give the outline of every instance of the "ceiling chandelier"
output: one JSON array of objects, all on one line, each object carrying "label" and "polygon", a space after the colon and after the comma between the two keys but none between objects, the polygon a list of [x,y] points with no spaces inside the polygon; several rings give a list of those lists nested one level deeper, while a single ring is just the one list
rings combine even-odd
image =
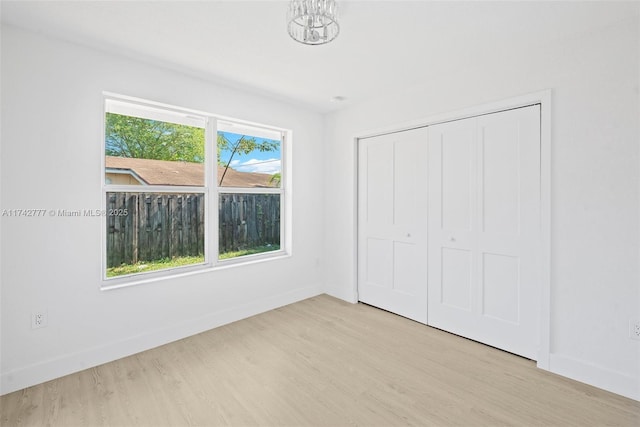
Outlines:
[{"label": "ceiling chandelier", "polygon": [[301,43],[311,45],[319,45],[327,43],[331,41],[337,37],[339,33],[339,25],[337,21],[337,6],[335,0],[291,0],[288,13],[288,34],[295,40]]}]

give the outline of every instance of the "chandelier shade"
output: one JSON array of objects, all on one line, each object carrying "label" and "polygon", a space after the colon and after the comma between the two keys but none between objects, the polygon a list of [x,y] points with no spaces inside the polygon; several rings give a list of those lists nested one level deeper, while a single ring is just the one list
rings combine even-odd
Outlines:
[{"label": "chandelier shade", "polygon": [[309,45],[318,45],[325,44],[335,39],[339,33],[339,25],[337,19],[337,6],[335,0],[291,0],[289,7],[287,20],[288,22],[288,34],[295,40],[301,43]]}]

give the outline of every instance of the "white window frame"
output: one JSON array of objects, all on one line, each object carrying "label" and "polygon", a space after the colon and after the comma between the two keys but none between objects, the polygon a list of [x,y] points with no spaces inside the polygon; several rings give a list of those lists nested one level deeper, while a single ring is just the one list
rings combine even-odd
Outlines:
[{"label": "white window frame", "polygon": [[[222,194],[280,194],[280,249],[271,251],[221,260],[217,258],[216,261],[219,265],[230,265],[244,263],[248,261],[266,259],[274,257],[282,256],[287,254],[286,235],[286,205],[285,201],[287,174],[285,169],[287,169],[285,159],[287,132],[283,130],[270,127],[251,124],[243,121],[229,119],[225,120],[219,120],[216,132],[216,136],[218,131],[231,132],[238,134],[247,134],[248,136],[269,137],[268,133],[278,133],[281,143],[280,155],[281,157],[281,180],[279,188],[218,187],[219,177],[216,181],[215,189],[216,193],[216,213],[217,213],[219,197]],[[260,135],[260,130],[266,131],[267,135]],[[216,248],[218,248],[218,239],[216,239]],[[219,256],[219,250],[218,252],[216,258],[220,257]]]},{"label": "white window frame", "polygon": [[[103,121],[101,137],[101,205],[103,214],[107,209],[107,194],[111,192],[132,192],[149,190],[155,193],[203,193],[205,200],[204,262],[196,264],[107,278],[107,233],[108,215],[102,215],[101,226],[102,234],[101,245],[102,251],[101,290],[109,290],[210,271],[231,266],[238,266],[285,257],[291,255],[291,213],[290,156],[288,143],[291,139],[291,131],[284,129],[217,115],[209,113],[107,92],[103,92]],[[171,122],[171,117],[181,116],[184,120],[179,122],[193,127],[202,119],[205,124],[205,181],[203,187],[183,186],[164,186],[154,185],[141,187],[133,185],[114,185],[106,183],[105,144],[106,113],[114,110],[113,105],[117,105],[118,114],[135,115],[127,112],[141,109],[152,113],[147,118]],[[279,188],[254,188],[218,187],[217,164],[216,158],[218,125],[222,121],[222,128],[231,125],[253,129],[262,129],[270,133],[277,132],[281,137],[281,180]],[[225,193],[264,194],[280,194],[280,249],[272,251],[219,260],[218,209],[219,195]],[[127,106],[131,106],[135,110],[127,110]]]}]

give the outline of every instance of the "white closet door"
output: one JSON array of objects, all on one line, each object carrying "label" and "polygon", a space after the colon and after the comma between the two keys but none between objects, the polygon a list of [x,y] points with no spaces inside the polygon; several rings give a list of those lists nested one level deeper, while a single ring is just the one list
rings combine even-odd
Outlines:
[{"label": "white closet door", "polygon": [[359,140],[358,235],[358,286],[359,300],[421,322],[427,322],[426,226],[426,143],[427,137],[425,128]]},{"label": "white closet door", "polygon": [[428,263],[429,267],[428,324],[535,360],[539,338],[539,290],[538,263],[540,227],[540,106],[531,106],[428,127],[429,186],[428,211],[429,224]]}]

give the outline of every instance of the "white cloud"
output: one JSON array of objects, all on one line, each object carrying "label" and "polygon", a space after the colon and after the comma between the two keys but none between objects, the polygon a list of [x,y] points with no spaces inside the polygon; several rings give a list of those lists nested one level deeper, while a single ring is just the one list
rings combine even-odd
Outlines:
[{"label": "white cloud", "polygon": [[242,172],[254,172],[259,173],[272,174],[277,173],[281,171],[281,159],[268,159],[262,160],[254,159],[250,159],[244,162],[236,161],[235,160],[231,162],[231,167],[236,170]]}]

